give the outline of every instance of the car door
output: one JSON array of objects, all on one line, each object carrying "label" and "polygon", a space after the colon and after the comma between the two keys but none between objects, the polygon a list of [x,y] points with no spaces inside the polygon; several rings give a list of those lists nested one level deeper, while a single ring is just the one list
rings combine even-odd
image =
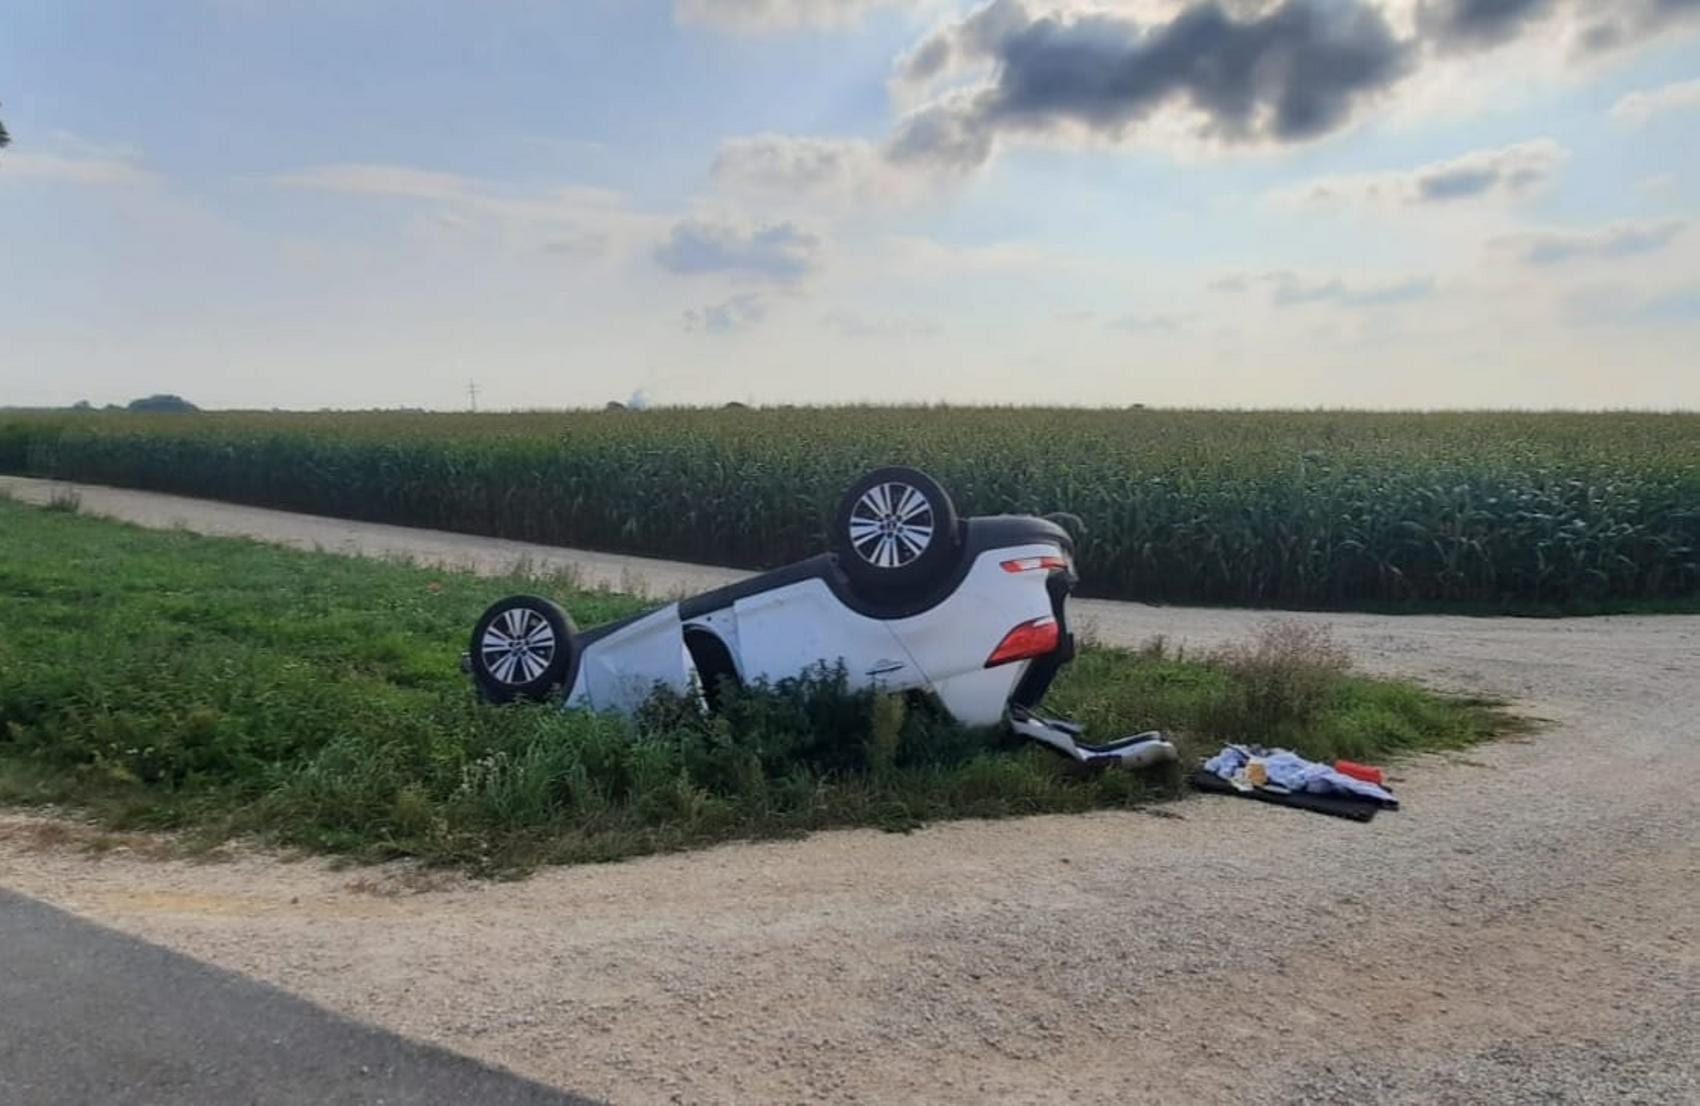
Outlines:
[{"label": "car door", "polygon": [[738,651],[745,680],[777,680],[793,677],[816,663],[831,665],[842,660],[852,687],[878,685],[895,690],[926,686],[926,677],[885,622],[859,614],[846,607],[818,577],[735,600],[734,609],[737,623]]}]

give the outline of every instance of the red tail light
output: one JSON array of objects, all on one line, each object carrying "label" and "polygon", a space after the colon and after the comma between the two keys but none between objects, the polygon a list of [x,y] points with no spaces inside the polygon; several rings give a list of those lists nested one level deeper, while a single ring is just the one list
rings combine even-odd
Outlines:
[{"label": "red tail light", "polygon": [[1060,569],[1065,570],[1069,568],[1068,559],[1059,555],[1041,555],[1008,560],[1001,563],[1003,570],[1010,573],[1017,573],[1029,571]]},{"label": "red tail light", "polygon": [[1058,623],[1054,617],[1047,616],[1020,624],[1009,632],[987,660],[985,667],[989,668],[1050,653],[1058,647],[1060,639]]}]

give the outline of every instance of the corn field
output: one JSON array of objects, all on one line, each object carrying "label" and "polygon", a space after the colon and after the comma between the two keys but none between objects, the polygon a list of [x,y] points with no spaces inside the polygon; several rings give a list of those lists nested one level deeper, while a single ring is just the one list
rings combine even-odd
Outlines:
[{"label": "corn field", "polygon": [[1674,414],[1232,412],[914,407],[626,411],[463,415],[406,413],[0,414],[0,471],[151,489],[321,514],[756,568],[820,552],[839,491],[860,472],[883,463],[915,464],[942,480],[964,514],[1069,511],[1085,522],[1079,559],[1085,593],[1147,600],[1325,607],[1437,604],[1564,607],[1700,597],[1700,415]]}]

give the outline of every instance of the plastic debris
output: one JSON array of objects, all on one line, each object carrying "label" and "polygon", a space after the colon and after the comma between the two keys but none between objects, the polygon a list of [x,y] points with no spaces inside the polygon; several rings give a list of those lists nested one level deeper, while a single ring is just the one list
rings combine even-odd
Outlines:
[{"label": "plastic debris", "polygon": [[1380,768],[1342,759],[1334,761],[1334,769],[1341,774],[1379,786],[1385,786],[1384,772]]}]

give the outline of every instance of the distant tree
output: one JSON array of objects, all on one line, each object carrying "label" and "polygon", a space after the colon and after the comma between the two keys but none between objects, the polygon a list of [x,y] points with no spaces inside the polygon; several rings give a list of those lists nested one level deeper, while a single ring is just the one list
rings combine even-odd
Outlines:
[{"label": "distant tree", "polygon": [[139,412],[191,412],[199,410],[196,406],[180,397],[172,394],[157,394],[134,400],[127,405],[127,410]]},{"label": "distant tree", "polygon": [[626,405],[618,401],[612,400],[605,405],[604,410],[611,412],[628,410]]},{"label": "distant tree", "polygon": [[747,409],[747,405],[742,402],[734,400],[724,404],[724,409],[729,410],[742,410]]},{"label": "distant tree", "polygon": [[87,399],[78,401],[72,405],[72,410],[83,411],[93,410],[91,403]]},{"label": "distant tree", "polygon": [[10,142],[10,137],[5,127],[3,122],[0,122],[0,149],[5,148]]}]

